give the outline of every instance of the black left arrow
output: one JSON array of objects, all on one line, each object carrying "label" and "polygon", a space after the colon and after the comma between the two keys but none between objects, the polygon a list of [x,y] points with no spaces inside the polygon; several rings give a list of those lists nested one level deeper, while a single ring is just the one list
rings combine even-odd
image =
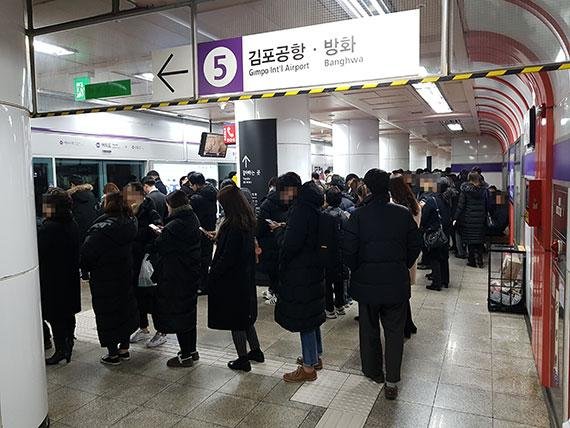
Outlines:
[{"label": "black left arrow", "polygon": [[169,84],[167,80],[164,79],[164,76],[177,75],[181,74],[185,74],[189,72],[189,70],[168,71],[164,71],[172,59],[174,55],[172,52],[159,71],[157,75],[158,78],[166,85],[169,90],[173,93],[175,92],[174,88]]}]

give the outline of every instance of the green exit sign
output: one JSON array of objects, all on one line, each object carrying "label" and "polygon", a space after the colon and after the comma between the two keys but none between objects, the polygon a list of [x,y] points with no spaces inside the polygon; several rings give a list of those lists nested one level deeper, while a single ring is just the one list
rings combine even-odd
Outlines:
[{"label": "green exit sign", "polygon": [[86,98],[85,89],[86,85],[90,84],[90,77],[88,76],[82,76],[80,77],[74,78],[73,85],[74,83],[74,97],[75,101],[84,101]]},{"label": "green exit sign", "polygon": [[131,79],[127,80],[121,80],[115,81],[90,84],[85,85],[85,99],[98,99],[102,98],[113,97],[126,96],[131,95]]}]

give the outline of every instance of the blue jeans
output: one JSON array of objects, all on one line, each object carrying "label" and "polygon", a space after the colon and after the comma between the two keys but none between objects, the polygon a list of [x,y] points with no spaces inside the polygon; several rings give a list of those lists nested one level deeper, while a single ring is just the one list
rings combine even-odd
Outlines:
[{"label": "blue jeans", "polygon": [[322,341],[321,336],[320,327],[317,327],[316,329],[300,333],[301,339],[303,362],[305,366],[313,366],[317,364],[319,356],[323,353],[322,345]]}]

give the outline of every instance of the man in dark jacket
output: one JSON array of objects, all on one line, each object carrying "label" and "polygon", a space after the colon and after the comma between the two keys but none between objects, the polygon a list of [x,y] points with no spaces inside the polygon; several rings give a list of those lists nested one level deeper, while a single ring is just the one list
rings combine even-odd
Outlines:
[{"label": "man in dark jacket", "polygon": [[166,197],[156,186],[156,181],[152,177],[148,176],[142,180],[143,188],[145,194],[147,198],[151,199],[154,203],[154,205],[163,222],[168,215],[166,203]]},{"label": "man in dark jacket", "polygon": [[292,202],[297,196],[298,190],[301,186],[301,180],[299,176],[293,172],[289,172],[279,177],[276,182],[276,191],[270,191],[266,198],[262,201],[257,218],[257,239],[262,251],[260,256],[259,271],[267,275],[269,279],[269,290],[264,293],[264,297],[267,301],[267,304],[274,305],[276,302],[276,292],[279,280],[278,267],[279,251],[285,229],[288,213]]},{"label": "man in dark jacket", "polygon": [[155,180],[155,184],[158,191],[164,195],[167,195],[168,192],[166,187],[162,181],[161,182],[160,176],[158,172],[154,170],[152,170],[147,173],[147,176],[152,178]]},{"label": "man in dark jacket", "polygon": [[[201,227],[207,231],[214,231],[216,227],[217,213],[217,190],[206,182],[204,175],[198,172],[194,172],[189,174],[188,178],[190,186],[193,191],[190,201],[191,206],[199,220]],[[201,278],[199,288],[199,294],[207,294],[207,279],[209,267],[212,261],[213,247],[213,243],[211,239],[203,234],[201,241]]]},{"label": "man in dark jacket", "polygon": [[323,193],[314,182],[310,181],[302,186],[290,212],[283,239],[280,257],[280,281],[278,289],[278,297],[275,309],[275,321],[287,331],[301,333],[302,356],[297,360],[299,367],[293,372],[284,374],[283,379],[287,382],[315,381],[317,377],[316,370],[322,368],[322,345],[320,327],[325,321],[325,306],[324,271],[319,255],[319,220],[324,200]]},{"label": "man in dark jacket", "polygon": [[352,271],[350,294],[359,304],[359,323],[362,370],[365,375],[377,382],[384,382],[382,346],[380,339],[380,319],[384,330],[385,340],[386,379],[385,394],[387,399],[395,399],[398,394],[397,384],[400,380],[400,373],[403,350],[404,330],[407,313],[407,304],[411,295],[409,270],[414,264],[421,250],[421,240],[417,225],[409,211],[404,207],[389,202],[389,173],[378,169],[372,169],[364,176],[364,182],[373,195],[368,203],[354,212],[349,220],[344,233],[343,249],[345,262]]}]

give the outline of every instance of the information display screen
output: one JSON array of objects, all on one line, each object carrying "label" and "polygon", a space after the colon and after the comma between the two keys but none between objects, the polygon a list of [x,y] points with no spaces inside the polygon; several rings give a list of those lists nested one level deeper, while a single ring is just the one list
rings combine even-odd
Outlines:
[{"label": "information display screen", "polygon": [[208,133],[204,132],[201,136],[201,140],[198,154],[202,157],[225,158],[227,151],[227,147],[225,143],[223,134],[212,133]]}]

